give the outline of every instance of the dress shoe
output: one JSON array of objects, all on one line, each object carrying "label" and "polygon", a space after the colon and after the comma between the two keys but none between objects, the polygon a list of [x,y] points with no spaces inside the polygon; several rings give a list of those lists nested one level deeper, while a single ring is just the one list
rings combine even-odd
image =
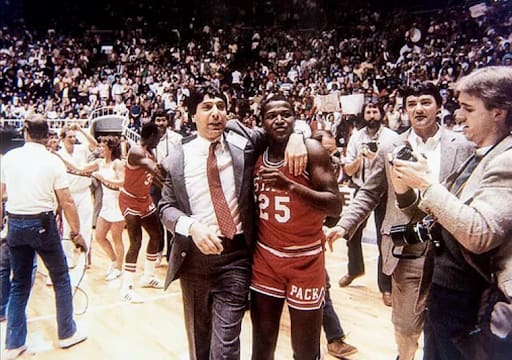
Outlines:
[{"label": "dress shoe", "polygon": [[343,338],[339,338],[327,344],[328,355],[329,354],[337,358],[344,359],[348,356],[353,354],[357,352],[358,350],[357,348],[349,344],[344,342]]},{"label": "dress shoe", "polygon": [[390,292],[383,292],[382,295],[383,302],[386,306],[391,307],[392,305],[392,296]]},{"label": "dress shoe", "polygon": [[354,275],[346,274],[338,281],[338,285],[341,287],[345,287],[351,284],[354,279],[363,275],[363,274],[358,275]]},{"label": "dress shoe", "polygon": [[5,360],[13,360],[17,358],[23,354],[27,349],[27,345],[23,345],[19,347],[14,349],[6,349],[5,352]]},{"label": "dress shoe", "polygon": [[63,339],[59,340],[59,346],[60,348],[65,349],[71,347],[84,341],[88,338],[86,334],[82,333],[78,330],[76,330],[74,334],[70,337]]}]

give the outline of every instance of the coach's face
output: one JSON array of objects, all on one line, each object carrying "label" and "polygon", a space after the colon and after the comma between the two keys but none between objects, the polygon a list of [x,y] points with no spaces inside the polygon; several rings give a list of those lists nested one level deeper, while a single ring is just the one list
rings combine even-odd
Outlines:
[{"label": "coach's face", "polygon": [[211,98],[206,94],[203,101],[197,105],[196,112],[193,118],[196,124],[198,133],[200,136],[210,141],[218,140],[225,128],[227,119],[227,113],[225,101],[218,97]]}]

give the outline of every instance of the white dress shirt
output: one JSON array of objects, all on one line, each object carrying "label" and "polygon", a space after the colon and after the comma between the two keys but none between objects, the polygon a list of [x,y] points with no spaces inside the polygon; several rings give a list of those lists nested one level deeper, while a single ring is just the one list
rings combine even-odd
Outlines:
[{"label": "white dress shirt", "polygon": [[[211,142],[197,135],[197,138],[183,145],[184,157],[184,169],[185,183],[192,213],[190,217],[180,217],[176,224],[175,231],[185,236],[189,236],[189,229],[192,223],[197,221],[212,228],[219,235],[221,235],[210,194],[207,175],[207,159]],[[242,233],[242,227],[236,192],[234,175],[231,155],[222,135],[220,142],[215,151],[223,191],[232,216],[237,228],[237,233]]]},{"label": "white dress shirt", "polygon": [[436,133],[425,142],[412,129],[408,137],[408,140],[412,147],[414,151],[423,154],[426,158],[430,172],[430,178],[432,182],[437,182],[441,181],[440,177],[441,157],[441,143],[440,145],[441,132],[439,128]]}]

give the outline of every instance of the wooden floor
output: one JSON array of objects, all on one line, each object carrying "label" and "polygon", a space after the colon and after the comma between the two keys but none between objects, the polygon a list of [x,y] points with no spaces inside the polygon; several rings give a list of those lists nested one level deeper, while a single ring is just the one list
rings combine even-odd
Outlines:
[{"label": "wooden floor", "polygon": [[[144,304],[128,304],[119,299],[119,279],[108,283],[103,278],[108,263],[101,249],[93,244],[93,262],[81,286],[87,294],[88,304],[86,309],[86,297],[81,293],[76,294],[74,302],[76,313],[86,312],[75,316],[79,326],[88,332],[89,338],[86,342],[66,350],[58,349],[57,341],[54,298],[52,287],[46,286],[44,276],[37,274],[28,308],[29,334],[27,343],[29,350],[20,359],[62,360],[97,359],[122,360],[129,359],[188,359],[180,290],[178,282],[173,283],[167,292],[151,289],[136,289],[145,299]],[[346,341],[358,347],[359,352],[350,359],[371,360],[394,359],[396,355],[392,327],[390,320],[391,314],[390,308],[384,306],[376,285],[376,274],[377,250],[375,245],[364,244],[366,275],[357,279],[348,288],[339,288],[336,281],[346,272],[346,247],[343,241],[337,241],[334,252],[326,255],[327,267],[333,283],[331,291],[333,302],[347,336]],[[284,312],[276,355],[276,359],[291,359],[288,313]],[[245,315],[241,337],[242,359],[250,359],[251,341],[251,328],[249,313]],[[0,328],[2,349],[4,345],[6,323],[2,321]],[[157,269],[158,274],[163,278],[167,268],[163,267]],[[326,341],[322,335],[322,342],[325,351]],[[326,354],[326,359],[335,359]],[[417,360],[423,355],[418,352]]]}]

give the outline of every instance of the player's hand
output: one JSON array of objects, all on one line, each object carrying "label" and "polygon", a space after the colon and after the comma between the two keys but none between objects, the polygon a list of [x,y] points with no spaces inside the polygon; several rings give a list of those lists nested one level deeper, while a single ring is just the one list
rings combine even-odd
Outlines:
[{"label": "player's hand", "polygon": [[333,252],[333,244],[336,240],[340,238],[344,238],[346,234],[346,230],[340,226],[335,226],[331,228],[328,228],[325,232],[326,237],[326,241],[328,245],[331,252]]},{"label": "player's hand", "polygon": [[288,189],[293,182],[292,180],[287,177],[277,169],[261,166],[259,169],[257,174],[261,179],[263,183],[271,185],[275,188],[284,189]]},{"label": "player's hand", "polygon": [[294,174],[296,176],[300,175],[306,169],[308,157],[303,135],[294,133],[290,135],[287,146],[285,150],[285,157],[284,161],[285,166],[288,165],[290,173]]},{"label": "player's hand", "polygon": [[189,233],[193,240],[196,246],[201,252],[206,255],[217,255],[222,253],[223,249],[222,240],[207,226],[196,221],[190,227]]}]

